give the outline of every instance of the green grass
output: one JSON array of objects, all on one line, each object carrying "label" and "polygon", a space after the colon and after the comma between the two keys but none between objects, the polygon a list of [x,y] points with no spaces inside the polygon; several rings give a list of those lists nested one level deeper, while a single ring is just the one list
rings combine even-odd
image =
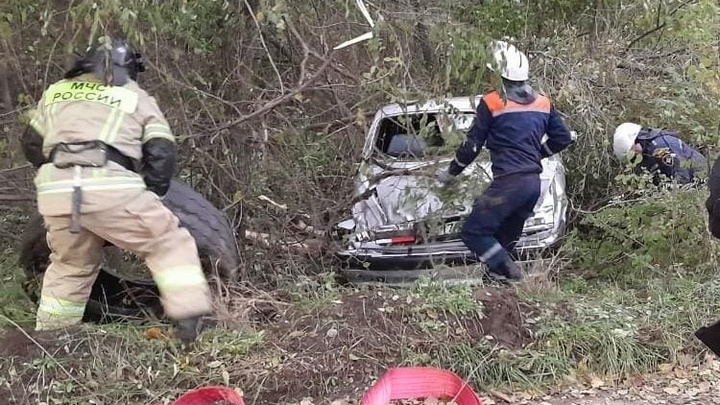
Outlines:
[{"label": "green grass", "polygon": [[[573,276],[560,281],[557,289],[541,293],[522,293],[521,298],[538,308],[537,314],[525,320],[536,330],[533,342],[521,349],[509,350],[496,346],[493,341],[482,339],[475,342],[448,343],[441,337],[448,332],[442,324],[435,330],[439,339],[421,352],[406,346],[402,364],[434,365],[451,369],[468,378],[478,387],[514,390],[544,387],[592,374],[608,381],[655,370],[661,363],[671,363],[682,353],[697,354],[702,348],[691,335],[695,328],[713,319],[720,311],[720,281],[680,277],[648,280],[644,289],[622,289],[612,282],[600,280],[588,281]],[[58,369],[58,364],[93,375],[101,371],[122,377],[114,387],[99,395],[103,399],[138,401],[151,393],[154,399],[169,398],[178,390],[164,390],[158,379],[172,380],[175,387],[191,387],[197,384],[231,384],[235,381],[251,381],[237,367],[245,367],[245,358],[257,358],[260,363],[273,363],[273,344],[262,331],[257,332],[218,330],[205,333],[192,353],[181,352],[170,340],[146,340],[144,334],[148,326],[130,325],[87,325],[86,347],[88,351],[80,365],[64,358],[58,361],[42,356],[24,366],[37,372],[52,373],[56,382],[52,392],[57,404],[74,404],[77,398],[92,399],[91,390],[80,387]],[[472,296],[472,288],[465,286],[443,286],[423,279],[413,288],[406,290],[389,290],[387,299],[418,300],[418,320],[431,311],[453,317],[481,317],[483,308]],[[294,292],[293,299],[297,307],[309,311],[329,304],[334,300],[357,291],[344,289],[321,277]],[[4,302],[14,304],[4,309],[14,308],[10,316],[33,317],[21,290],[14,284],[5,284]],[[108,375],[97,380],[108,382]],[[137,370],[148,370],[137,376]],[[433,328],[424,328],[430,334]]]},{"label": "green grass", "polygon": [[439,283],[427,278],[422,278],[416,282],[414,288],[407,294],[411,299],[414,298],[422,301],[422,304],[416,310],[427,312],[429,310],[441,311],[447,314],[457,316],[482,316],[483,312],[483,308],[482,303],[475,299],[473,295],[474,289],[470,286],[465,284],[453,285],[447,285]]},{"label": "green grass", "polygon": [[[536,341],[522,350],[510,351],[494,347],[484,340],[474,344],[438,345],[431,363],[440,366],[450,367],[465,375],[471,376],[477,386],[507,388],[532,388],[560,382],[580,375],[595,374],[611,380],[654,371],[661,363],[675,363],[680,355],[698,355],[705,348],[692,335],[697,328],[720,317],[720,303],[717,299],[720,287],[720,280],[706,280],[686,278],[649,279],[643,291],[622,289],[613,283],[580,281],[573,278],[560,282],[557,292],[522,296],[528,301],[536,304],[541,310],[539,315],[530,321],[536,325]],[[563,305],[570,306],[573,310],[561,309]]]},{"label": "green grass", "polygon": [[[229,330],[206,331],[190,351],[180,350],[172,339],[150,339],[146,337],[147,326],[129,324],[111,325],[85,325],[67,335],[61,335],[56,339],[60,344],[56,347],[48,348],[48,353],[38,353],[31,359],[0,365],[0,371],[7,365],[20,380],[7,382],[27,386],[36,385],[51,396],[53,404],[66,405],[97,403],[147,404],[171,400],[187,389],[203,385],[234,385],[254,369],[247,366],[247,357],[264,343],[262,333],[252,333]],[[155,325],[167,332],[166,327]]]},{"label": "green grass", "polygon": [[[357,330],[360,337],[374,333],[365,325],[344,324],[348,318],[320,319],[338,311],[323,309],[342,306],[345,315],[354,310],[360,296],[373,297],[372,304],[406,305],[401,319],[367,307],[367,316],[386,317],[388,324],[403,326],[412,323],[418,336],[395,336],[387,330],[387,349],[397,351],[397,365],[431,365],[448,368],[469,379],[477,387],[513,390],[541,388],[597,374],[606,382],[657,370],[660,364],[686,362],[706,350],[692,334],[699,327],[720,317],[720,281],[714,277],[714,243],[703,233],[678,242],[666,225],[645,231],[633,230],[635,240],[642,235],[644,244],[628,251],[622,238],[604,239],[601,250],[589,237],[572,239],[563,253],[585,267],[559,271],[557,285],[520,290],[520,298],[536,310],[524,320],[534,335],[528,345],[512,350],[499,347],[495,341],[482,338],[472,341],[451,338],[457,329],[492,316],[491,308],[486,308],[474,297],[474,289],[466,285],[442,285],[424,278],[409,289],[346,288],[338,285],[331,273],[277,281],[281,288],[272,295],[285,297],[285,304],[298,316],[313,314],[320,326],[332,321]],[[85,325],[86,333],[74,342],[83,341],[84,355],[77,357],[40,355],[23,363],[13,363],[13,368],[40,375],[30,381],[37,384],[39,377],[52,376],[49,389],[56,404],[72,404],[93,399],[139,403],[169,399],[185,388],[208,384],[237,385],[256,394],[268,384],[265,380],[296,354],[279,347],[267,331],[279,324],[240,329],[217,329],[204,334],[192,352],[182,352],[171,339],[148,340],[145,335],[148,325],[125,324],[121,325]],[[0,306],[3,316],[31,328],[35,310],[21,288],[22,276],[12,248],[5,248],[0,259]],[[596,228],[609,224],[637,221],[649,213],[647,207],[637,206],[618,212],[606,211],[591,220]],[[702,193],[667,197],[665,213],[672,221],[681,221],[675,204],[702,199]],[[684,220],[696,231],[702,228],[701,210]],[[612,252],[633,253],[609,264],[592,255],[617,256]],[[73,373],[90,377],[86,386],[78,386]],[[646,257],[647,253],[662,252],[659,265]],[[681,243],[672,249],[648,245],[652,243]],[[354,362],[359,366],[370,367],[365,358]],[[648,203],[657,215],[657,199]],[[414,347],[413,342],[423,341],[421,349]],[[344,355],[339,354],[337,365],[341,367]],[[91,385],[93,381],[104,388],[100,391]],[[13,327],[0,318],[0,326]],[[698,264],[695,256],[703,257],[705,261]]]},{"label": "green grass", "polygon": [[315,277],[302,276],[292,279],[284,279],[279,283],[281,292],[288,296],[293,303],[307,310],[314,310],[329,306],[336,302],[340,302],[343,291],[337,284],[333,273],[322,273]]},{"label": "green grass", "polygon": [[0,319],[0,327],[5,327],[9,325],[5,317],[11,319],[15,322],[25,327],[33,325],[35,308],[33,304],[22,289],[22,284],[24,277],[22,271],[17,264],[17,256],[11,248],[5,247],[0,255],[0,314],[4,315]]}]

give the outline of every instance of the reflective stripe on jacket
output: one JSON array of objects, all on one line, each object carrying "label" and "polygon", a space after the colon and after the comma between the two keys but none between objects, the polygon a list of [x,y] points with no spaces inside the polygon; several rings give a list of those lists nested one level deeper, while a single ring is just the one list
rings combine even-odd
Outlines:
[{"label": "reflective stripe on jacket", "polygon": [[[123,86],[102,85],[93,74],[85,74],[75,78],[63,80],[53,84],[45,90],[29,124],[43,137],[43,153],[47,158],[57,144],[100,140],[112,146],[122,154],[137,161],[142,160],[144,143],[152,139],[160,138],[175,142],[173,134],[154,98],[150,96],[132,80]],[[141,175],[128,170],[112,161],[102,168],[82,168],[83,203],[80,212],[92,212],[125,202],[134,197],[145,189],[145,184]],[[35,179],[38,195],[38,208],[43,215],[65,215],[71,212],[71,194],[73,187],[73,168],[61,169],[49,163],[42,166]]]}]

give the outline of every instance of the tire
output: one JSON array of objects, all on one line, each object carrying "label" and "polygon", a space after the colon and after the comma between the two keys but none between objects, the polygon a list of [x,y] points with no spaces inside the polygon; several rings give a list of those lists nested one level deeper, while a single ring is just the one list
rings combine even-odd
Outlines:
[{"label": "tire", "polygon": [[207,273],[216,273],[209,268],[215,266],[220,277],[229,280],[237,280],[239,263],[237,239],[225,215],[200,194],[189,186],[177,180],[173,180],[166,196],[163,200],[164,204],[178,217],[180,224],[188,230],[195,240],[201,259],[209,262],[204,267]]},{"label": "tire", "polygon": [[[195,240],[204,271],[209,276],[218,276],[225,281],[232,282],[237,280],[239,262],[238,249],[233,230],[224,214],[189,186],[177,180],[173,180],[163,202],[178,218],[181,226],[187,229]],[[84,320],[97,322],[118,321],[124,319],[142,319],[150,317],[162,318],[163,313],[157,288],[153,281],[142,281],[125,277],[108,267],[108,263],[118,263],[122,258],[122,251],[111,244],[106,242],[105,253],[105,261],[93,286],[90,298],[85,313]],[[23,285],[25,292],[36,305],[39,301],[39,294],[42,277],[49,263],[50,250],[46,241],[46,233],[42,216],[37,214],[29,220],[21,239],[19,262],[26,275],[26,281]]]}]

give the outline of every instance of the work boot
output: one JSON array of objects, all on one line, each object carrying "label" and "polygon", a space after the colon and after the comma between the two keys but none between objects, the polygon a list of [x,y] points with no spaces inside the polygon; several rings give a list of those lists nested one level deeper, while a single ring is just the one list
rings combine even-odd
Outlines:
[{"label": "work boot", "polygon": [[522,269],[516,262],[509,258],[504,264],[506,277],[512,281],[521,281],[524,276]]},{"label": "work boot", "polygon": [[507,281],[512,282],[518,282],[523,279],[523,275],[522,268],[510,258],[507,258],[506,260],[493,268],[489,268],[490,275],[495,278],[499,280]]},{"label": "work boot", "polygon": [[203,316],[197,316],[177,321],[176,330],[176,335],[183,345],[188,346],[194,342],[202,330],[204,325],[203,324]]}]

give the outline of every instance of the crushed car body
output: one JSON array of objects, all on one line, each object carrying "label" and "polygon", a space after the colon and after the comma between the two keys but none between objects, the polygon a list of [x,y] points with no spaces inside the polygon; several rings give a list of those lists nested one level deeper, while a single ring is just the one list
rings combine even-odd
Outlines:
[{"label": "crushed car body", "polygon": [[[355,201],[351,217],[335,225],[335,235],[342,238],[343,247],[337,254],[345,264],[345,273],[358,281],[386,281],[393,274],[405,279],[413,279],[424,273],[416,270],[433,268],[440,264],[452,266],[477,262],[460,238],[460,230],[464,219],[470,212],[474,200],[492,180],[490,155],[485,151],[460,175],[453,186],[443,189],[435,177],[454,157],[455,150],[472,124],[480,96],[458,97],[434,101],[387,105],[377,112],[368,130],[354,185]],[[517,244],[518,254],[523,257],[554,247],[565,233],[568,202],[565,192],[565,169],[559,155],[541,160],[543,168],[541,196],[531,217],[526,221],[522,235]]]}]

